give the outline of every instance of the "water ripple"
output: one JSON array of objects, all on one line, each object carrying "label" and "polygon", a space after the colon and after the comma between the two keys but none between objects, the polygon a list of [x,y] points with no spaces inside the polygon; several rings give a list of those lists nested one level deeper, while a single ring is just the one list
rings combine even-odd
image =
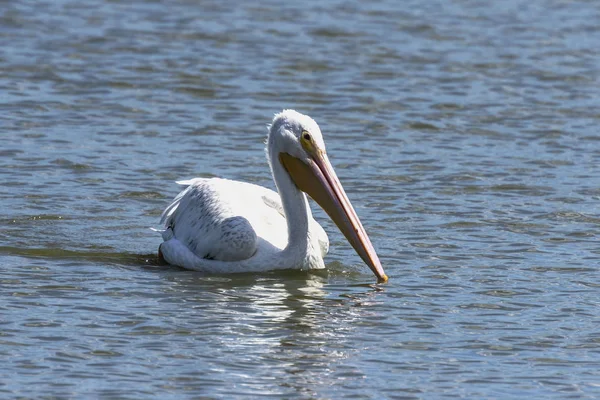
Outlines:
[{"label": "water ripple", "polygon": [[[238,4],[219,2],[79,2],[63,1],[10,2],[2,6],[0,36],[6,44],[0,57],[2,147],[0,151],[0,260],[0,355],[1,397],[233,398],[596,398],[600,395],[597,275],[600,256],[598,113],[597,4],[585,1],[503,2],[326,2]],[[281,108],[296,108],[315,117],[322,127],[332,161],[390,276],[390,283],[378,286],[322,210],[313,210],[331,237],[326,271],[213,276],[161,265],[155,253],[161,237],[148,228],[157,226],[161,211],[177,191],[176,180],[199,176],[223,176],[273,187],[263,150],[267,122]]]}]

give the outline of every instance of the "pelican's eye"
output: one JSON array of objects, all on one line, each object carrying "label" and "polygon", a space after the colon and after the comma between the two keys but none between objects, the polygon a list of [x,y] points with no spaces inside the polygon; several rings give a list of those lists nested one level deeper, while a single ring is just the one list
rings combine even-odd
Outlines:
[{"label": "pelican's eye", "polygon": [[300,142],[304,150],[308,152],[310,154],[315,154],[317,151],[317,147],[313,139],[311,134],[307,131],[303,130],[300,138]]}]

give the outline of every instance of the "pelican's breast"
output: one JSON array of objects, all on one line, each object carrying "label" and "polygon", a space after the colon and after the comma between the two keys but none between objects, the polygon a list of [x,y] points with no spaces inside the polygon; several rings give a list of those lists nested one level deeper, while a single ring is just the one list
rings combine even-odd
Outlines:
[{"label": "pelican's breast", "polygon": [[[329,247],[329,241],[328,236],[320,224],[312,217],[312,212],[309,220],[309,230],[308,234],[311,238],[315,238],[318,243],[318,248],[320,252],[322,258],[328,253]],[[280,197],[276,192],[268,189],[262,188],[266,190],[263,195],[263,199],[266,205],[275,209],[285,220],[285,215]],[[287,230],[285,235],[287,244]]]}]

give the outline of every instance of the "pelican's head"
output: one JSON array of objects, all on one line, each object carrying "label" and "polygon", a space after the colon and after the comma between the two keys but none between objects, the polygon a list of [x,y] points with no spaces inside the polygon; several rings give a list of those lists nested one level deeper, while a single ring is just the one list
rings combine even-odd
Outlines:
[{"label": "pelican's head", "polygon": [[305,148],[306,145],[317,146],[324,152],[325,146],[320,129],[317,123],[310,117],[293,110],[285,110],[280,113],[276,114],[270,127],[268,150],[286,153],[304,161],[308,162],[310,155]]},{"label": "pelican's head", "polygon": [[377,277],[380,282],[386,282],[388,278],[383,269],[376,253],[362,225],[332,167],[327,156],[323,139],[319,126],[312,118],[292,110],[285,110],[275,115],[270,130],[267,149],[278,154],[270,154],[270,160],[279,159],[282,165],[298,188],[309,195],[323,208],[338,227],[359,255]]}]

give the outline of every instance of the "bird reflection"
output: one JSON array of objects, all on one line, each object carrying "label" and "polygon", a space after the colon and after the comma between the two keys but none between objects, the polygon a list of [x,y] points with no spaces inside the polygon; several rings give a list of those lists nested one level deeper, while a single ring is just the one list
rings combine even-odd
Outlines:
[{"label": "bird reflection", "polygon": [[[286,384],[287,388],[293,387],[304,393],[307,387],[332,384],[347,376],[361,376],[361,371],[348,369],[348,358],[356,357],[356,350],[378,345],[371,337],[357,337],[357,333],[362,334],[364,326],[378,316],[379,311],[372,308],[384,289],[380,286],[349,286],[346,282],[340,285],[332,284],[327,274],[309,274],[301,272],[284,272],[256,275],[203,276],[189,271],[178,271],[169,275],[173,285],[169,289],[170,294],[177,297],[193,311],[185,313],[189,323],[194,325],[202,346],[197,352],[210,355],[211,362],[225,370],[233,367],[245,374],[269,374],[269,380],[275,376]],[[336,375],[336,368],[343,363],[346,367],[343,376]]]}]

